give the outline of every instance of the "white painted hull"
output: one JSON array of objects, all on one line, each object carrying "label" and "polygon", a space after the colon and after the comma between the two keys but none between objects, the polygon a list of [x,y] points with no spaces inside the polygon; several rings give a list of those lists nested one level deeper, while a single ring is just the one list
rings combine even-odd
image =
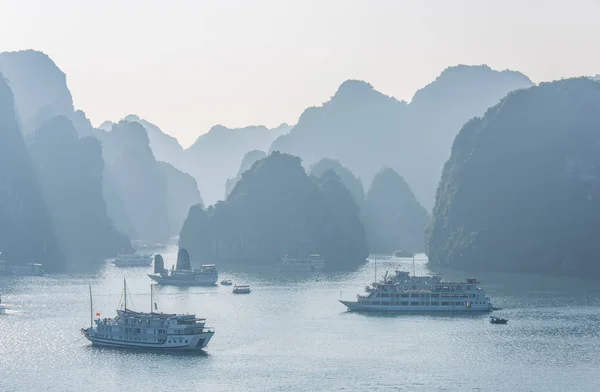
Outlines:
[{"label": "white painted hull", "polygon": [[206,347],[214,334],[214,332],[204,332],[200,334],[190,335],[168,335],[164,343],[142,342],[135,342],[123,340],[102,338],[93,336],[88,333],[84,332],[84,336],[95,346],[102,347],[155,350],[168,351],[196,351],[201,350]]},{"label": "white painted hull", "polygon": [[419,312],[484,312],[493,310],[491,304],[488,305],[482,304],[483,305],[473,304],[469,307],[465,305],[461,306],[447,306],[407,305],[376,305],[365,303],[361,303],[354,301],[344,301],[340,300],[340,302],[346,306],[349,311],[353,311],[364,312],[368,311],[385,312],[395,312],[399,313],[406,312],[406,313]]},{"label": "white painted hull", "polygon": [[204,276],[198,276],[194,279],[183,279],[167,277],[161,277],[160,275],[156,275],[148,274],[149,277],[154,281],[159,284],[181,286],[215,286],[218,279],[218,275],[210,276],[212,275]]}]

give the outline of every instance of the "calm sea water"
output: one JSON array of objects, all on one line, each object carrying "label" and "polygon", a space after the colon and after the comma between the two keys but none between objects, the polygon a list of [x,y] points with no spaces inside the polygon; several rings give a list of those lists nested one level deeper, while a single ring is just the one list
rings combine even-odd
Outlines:
[{"label": "calm sea water", "polygon": [[[245,274],[222,270],[220,276],[251,285],[254,291],[248,296],[234,296],[228,287],[200,288],[155,287],[154,298],[164,312],[190,312],[204,317],[217,332],[204,354],[166,354],[93,348],[80,336],[79,329],[89,325],[88,283],[92,285],[95,310],[105,317],[112,317],[119,302],[123,278],[127,278],[131,301],[138,311],[150,308],[150,280],[145,274],[152,269],[116,269],[108,264],[99,274],[14,278],[0,277],[0,293],[10,312],[0,317],[0,391],[392,391],[396,390],[461,391],[600,391],[600,281],[492,274],[478,277],[496,305],[502,307],[496,314],[510,319],[508,325],[490,325],[486,315],[369,315],[348,313],[337,299],[354,297],[373,279],[375,262],[371,261],[359,270],[351,273],[302,277],[284,277],[269,271]],[[447,279],[461,279],[465,277],[461,272],[444,271]],[[175,249],[170,247],[166,259],[167,264],[175,262]],[[424,261],[417,261],[417,274],[427,270]],[[380,272],[388,264],[387,260],[378,262]],[[404,268],[411,268],[410,262],[403,262]]]}]

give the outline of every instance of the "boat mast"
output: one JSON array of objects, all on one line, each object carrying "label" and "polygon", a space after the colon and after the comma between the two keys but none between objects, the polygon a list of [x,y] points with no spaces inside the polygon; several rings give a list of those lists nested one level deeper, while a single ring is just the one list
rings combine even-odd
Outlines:
[{"label": "boat mast", "polygon": [[124,310],[127,311],[127,291],[126,284],[126,280],[124,277]]},{"label": "boat mast", "polygon": [[416,276],[415,267],[415,257],[413,253],[412,259],[413,273],[413,277]]},{"label": "boat mast", "polygon": [[377,283],[377,258],[375,261],[375,278],[374,283]]},{"label": "boat mast", "polygon": [[150,314],[154,313],[153,312],[153,286],[151,283],[150,298],[151,302],[150,307]]},{"label": "boat mast", "polygon": [[92,296],[91,285],[89,285],[90,299],[90,328],[93,328],[93,309]]}]

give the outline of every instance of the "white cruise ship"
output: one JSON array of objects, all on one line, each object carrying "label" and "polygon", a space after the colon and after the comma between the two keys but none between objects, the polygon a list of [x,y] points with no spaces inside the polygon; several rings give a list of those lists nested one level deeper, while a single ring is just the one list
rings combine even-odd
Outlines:
[{"label": "white cruise ship", "polygon": [[148,267],[152,265],[152,261],[153,255],[149,254],[127,253],[118,253],[113,263],[117,267]]},{"label": "white cruise ship", "polygon": [[214,264],[209,264],[201,265],[200,269],[192,269],[188,252],[184,249],[180,249],[178,253],[177,263],[176,267],[170,270],[164,269],[164,261],[161,255],[156,255],[154,261],[154,274],[147,275],[158,284],[185,286],[215,286],[218,279],[218,272]]},{"label": "white cruise ship", "polygon": [[492,305],[484,290],[478,286],[479,282],[473,278],[469,278],[464,282],[444,282],[439,275],[411,277],[409,272],[396,270],[393,277],[386,272],[384,279],[365,288],[366,295],[357,295],[357,301],[339,301],[351,311],[381,311],[404,312],[435,312],[439,311],[456,312],[469,312],[488,311],[492,310]]},{"label": "white cruise ship", "polygon": [[99,318],[93,319],[93,306],[91,300],[91,286],[90,290],[90,328],[81,328],[81,332],[94,346],[139,349],[147,349],[167,351],[193,351],[200,350],[207,346],[214,334],[214,330],[205,326],[205,319],[198,318],[193,314],[170,314],[154,312],[147,313],[134,311],[127,308],[127,293],[125,284],[125,301],[124,308],[117,311],[117,316],[113,318]]},{"label": "white cruise ship", "polygon": [[279,268],[281,272],[320,272],[324,269],[327,261],[318,254],[314,254],[307,257],[299,258],[291,258],[286,255],[279,264]]}]

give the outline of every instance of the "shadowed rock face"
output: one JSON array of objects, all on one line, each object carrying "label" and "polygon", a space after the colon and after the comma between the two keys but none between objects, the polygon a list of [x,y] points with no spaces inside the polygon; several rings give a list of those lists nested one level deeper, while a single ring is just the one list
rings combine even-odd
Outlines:
[{"label": "shadowed rock face", "polygon": [[271,146],[271,152],[276,150],[300,156],[306,165],[311,165],[324,158],[338,159],[361,179],[370,183],[375,174],[384,167],[394,168],[408,182],[419,200],[427,209],[432,207],[443,164],[447,160],[452,142],[462,125],[470,118],[483,115],[486,109],[495,104],[510,91],[531,86],[532,82],[524,75],[511,71],[495,71],[486,66],[458,66],[448,68],[433,82],[416,93],[410,104],[379,93],[369,84],[361,81],[351,80],[344,82],[333,97],[321,106],[306,109],[298,123],[289,133],[278,138]]},{"label": "shadowed rock face", "polygon": [[510,94],[497,105],[488,110],[483,118],[472,120],[464,125],[454,142],[450,158],[445,165],[427,235],[427,251],[430,263],[475,269],[512,271],[576,273],[598,275],[600,267],[596,257],[600,251],[600,244],[597,240],[600,230],[600,94],[600,84],[584,78],[546,83]]},{"label": "shadowed rock face", "polygon": [[407,183],[393,169],[383,169],[375,177],[366,198],[363,214],[370,248],[372,252],[389,254],[396,250],[407,250],[413,252],[424,252],[424,232],[427,226],[429,218],[427,212],[416,199]]},{"label": "shadowed rock face", "polygon": [[26,50],[15,52],[0,52],[0,70],[5,76],[13,92],[19,121],[22,126],[22,133],[26,135],[32,134],[43,124],[55,116],[61,115],[69,118],[80,136],[90,136],[92,132],[92,126],[82,111],[74,109],[72,97],[66,83],[66,76],[46,54],[32,50]]},{"label": "shadowed rock face", "polygon": [[161,162],[157,162],[167,181],[167,206],[172,235],[180,232],[184,221],[187,216],[190,207],[197,204],[202,204],[201,196],[195,179],[191,176],[178,170],[169,163]]},{"label": "shadowed rock face", "polygon": [[96,262],[108,257],[115,256],[120,249],[130,249],[130,241],[126,236],[117,232],[107,214],[106,206],[102,193],[102,176],[104,165],[100,144],[94,137],[79,138],[75,128],[69,119],[62,115],[51,119],[42,125],[35,133],[29,148],[39,176],[45,200],[50,210],[54,227],[67,260],[71,264],[81,264]]},{"label": "shadowed rock face", "polygon": [[184,164],[181,169],[196,178],[204,201],[208,205],[213,204],[222,199],[224,195],[223,190],[226,186],[227,179],[235,177],[244,156],[248,152],[254,150],[266,151],[274,140],[291,129],[286,123],[276,128],[270,129],[263,126],[252,126],[236,129],[232,129],[219,125],[215,126],[207,133],[199,137],[197,141],[184,152]]},{"label": "shadowed rock face", "polygon": [[180,235],[180,246],[188,249],[194,261],[262,265],[277,263],[285,255],[305,256],[318,252],[328,259],[328,268],[336,269],[353,267],[365,261],[368,254],[364,228],[360,220],[359,211],[351,195],[333,171],[328,171],[319,178],[307,176],[299,158],[285,154],[273,153],[268,157],[254,163],[250,169],[243,173],[242,178],[236,185],[227,200],[205,209],[198,205],[191,208]]},{"label": "shadowed rock face", "polygon": [[14,102],[12,93],[4,77],[0,73],[0,250],[6,257],[9,262],[17,264],[35,261],[43,263],[48,271],[55,271],[63,269],[65,261],[60,251],[53,228],[49,212],[43,199],[42,192],[31,158],[20,131],[14,109]]},{"label": "shadowed rock face", "polygon": [[150,148],[146,131],[139,123],[122,121],[112,127],[111,131],[96,130],[95,135],[101,141],[104,160],[110,169],[116,189],[125,209],[128,214],[138,239],[153,242],[163,242],[173,234],[167,206],[167,179],[154,157]]},{"label": "shadowed rock face", "polygon": [[244,172],[251,168],[252,165],[257,161],[266,157],[266,152],[258,150],[254,150],[245,154],[237,174],[235,178],[227,179],[226,184],[226,188],[225,199],[226,199],[242,176]]},{"label": "shadowed rock face", "polygon": [[329,170],[332,170],[339,176],[342,183],[348,190],[352,196],[356,204],[360,209],[363,206],[365,197],[364,190],[361,180],[355,176],[352,172],[342,165],[339,161],[327,158],[324,158],[311,167],[310,170],[311,176],[320,177]]}]

